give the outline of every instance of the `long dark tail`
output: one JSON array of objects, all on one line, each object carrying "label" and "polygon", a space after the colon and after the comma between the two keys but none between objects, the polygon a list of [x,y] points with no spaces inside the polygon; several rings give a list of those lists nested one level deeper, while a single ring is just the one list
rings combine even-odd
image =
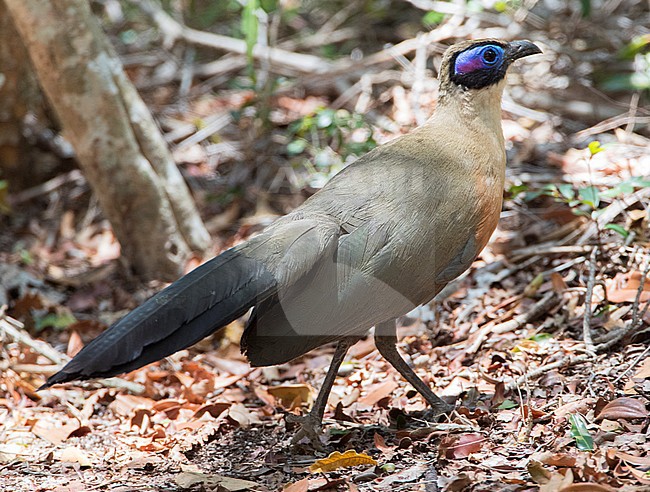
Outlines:
[{"label": "long dark tail", "polygon": [[246,313],[249,308],[272,294],[276,287],[275,279],[259,260],[255,260],[231,249],[194,270],[157,294],[127,315],[83,348],[62,370],[50,377],[40,389],[64,382],[102,377],[110,377],[136,369],[190,346]]}]

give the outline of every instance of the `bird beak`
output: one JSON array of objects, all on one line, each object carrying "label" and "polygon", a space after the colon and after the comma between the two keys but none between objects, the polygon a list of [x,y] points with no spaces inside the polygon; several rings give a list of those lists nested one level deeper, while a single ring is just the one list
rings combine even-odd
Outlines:
[{"label": "bird beak", "polygon": [[506,58],[511,62],[527,56],[537,54],[541,54],[542,52],[540,48],[531,42],[523,40],[525,41],[514,41],[508,44],[506,51]]}]

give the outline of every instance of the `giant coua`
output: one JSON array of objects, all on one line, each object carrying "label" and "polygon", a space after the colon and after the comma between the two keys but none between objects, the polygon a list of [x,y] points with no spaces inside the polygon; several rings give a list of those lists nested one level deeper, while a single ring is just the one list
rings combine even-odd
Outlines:
[{"label": "giant coua", "polygon": [[333,360],[315,404],[309,414],[302,419],[298,437],[307,434],[313,439],[321,421],[329,392],[347,349],[374,326],[376,346],[381,354],[410,382],[439,415],[450,407],[432,392],[397,352],[395,320],[415,307],[429,301],[450,281],[467,269],[488,241],[500,217],[506,160],[501,122],[501,98],[507,70],[516,59],[542,52],[532,42],[487,39],[457,43],[445,51],[439,73],[439,97],[434,114],[423,126],[370,152],[332,178],[323,188],[294,211],[274,222],[262,233],[212,259],[161,291],[88,344],[59,372],[49,378],[44,387],[69,381],[111,376],[134,370],[196,343],[253,308],[240,344],[253,367],[286,363],[328,342],[338,342]]}]

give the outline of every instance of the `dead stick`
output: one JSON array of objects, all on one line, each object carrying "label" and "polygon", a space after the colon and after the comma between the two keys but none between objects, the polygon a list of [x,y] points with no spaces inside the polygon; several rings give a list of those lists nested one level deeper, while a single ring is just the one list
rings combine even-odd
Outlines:
[{"label": "dead stick", "polygon": [[[8,316],[4,312],[5,308],[0,309],[0,332],[5,334],[16,342],[28,347],[47,358],[55,364],[59,370],[69,358],[56,350],[44,341],[35,340],[25,331],[22,323]],[[107,379],[98,379],[97,382],[103,386],[124,389],[134,394],[140,394],[144,393],[145,389],[144,385],[119,378],[109,378]],[[26,367],[22,364],[15,367],[9,367],[14,370],[28,369],[28,372],[36,372],[33,367]],[[43,366],[43,375],[53,370],[53,365]]]},{"label": "dead stick", "polygon": [[583,338],[587,351],[593,352],[594,346],[591,330],[592,306],[592,300],[596,271],[596,260],[598,249],[598,247],[594,247],[591,253],[589,263],[589,275],[587,285],[587,289],[585,297],[585,311],[583,321]]}]

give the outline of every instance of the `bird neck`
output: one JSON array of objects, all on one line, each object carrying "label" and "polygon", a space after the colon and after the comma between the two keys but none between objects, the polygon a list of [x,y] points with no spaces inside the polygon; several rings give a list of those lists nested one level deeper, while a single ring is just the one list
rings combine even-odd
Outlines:
[{"label": "bird neck", "polygon": [[491,131],[502,139],[501,112],[501,101],[505,80],[486,88],[475,90],[467,90],[448,81],[441,85],[438,102],[433,117],[437,119],[452,120],[448,123],[461,124],[476,131]]}]

